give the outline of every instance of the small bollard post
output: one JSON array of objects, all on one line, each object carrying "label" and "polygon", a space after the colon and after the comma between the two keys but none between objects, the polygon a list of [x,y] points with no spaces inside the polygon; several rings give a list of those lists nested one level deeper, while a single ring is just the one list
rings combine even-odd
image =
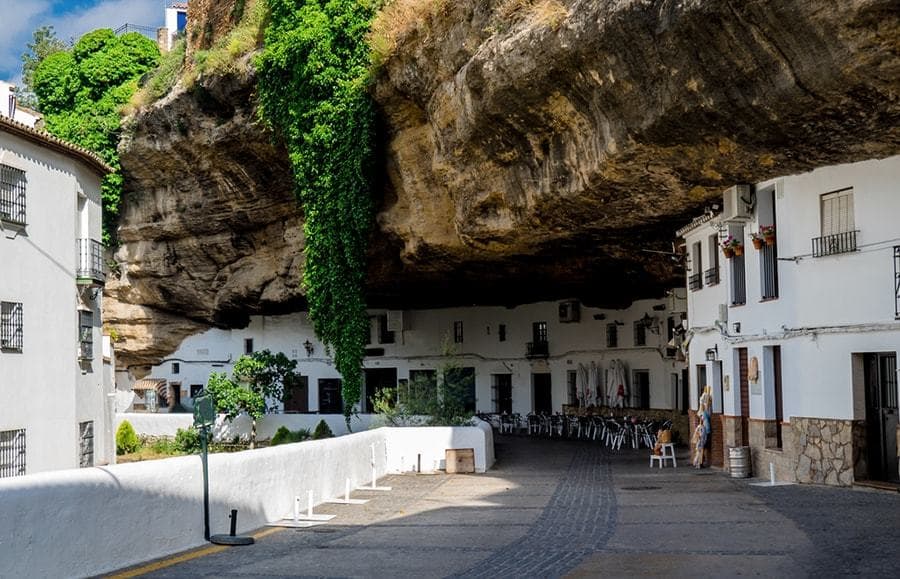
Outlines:
[{"label": "small bollard post", "polygon": [[255,542],[254,538],[249,536],[240,536],[236,535],[237,523],[237,509],[231,509],[230,520],[230,534],[226,535],[219,534],[210,536],[210,542],[215,544],[231,546],[245,545],[249,545]]},{"label": "small bollard post", "polygon": [[237,510],[232,508],[230,517],[231,521],[230,526],[230,536],[234,537],[236,535],[237,517]]},{"label": "small bollard post", "polygon": [[770,462],[769,465],[770,477],[770,481],[773,486],[775,483],[775,470],[774,463]]}]

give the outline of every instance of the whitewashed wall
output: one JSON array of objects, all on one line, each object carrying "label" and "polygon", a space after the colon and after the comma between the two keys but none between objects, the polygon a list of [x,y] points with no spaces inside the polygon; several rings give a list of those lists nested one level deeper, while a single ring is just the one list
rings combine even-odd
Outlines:
[{"label": "whitewashed wall", "polygon": [[[199,455],[154,461],[49,473],[0,480],[0,577],[73,577],[97,575],[203,544],[202,477]],[[211,533],[228,533],[230,509],[238,509],[238,532],[245,532],[290,515],[294,498],[313,490],[316,504],[327,498],[342,496],[347,477],[354,486],[371,482],[372,444],[375,448],[377,476],[405,470],[406,457],[414,451],[436,456],[457,443],[476,450],[476,459],[482,471],[493,463],[493,445],[489,427],[482,422],[478,427],[425,429],[379,429],[325,440],[305,442],[231,454],[217,454],[209,456]]]},{"label": "whitewashed wall", "polygon": [[[580,323],[562,323],[558,318],[558,302],[543,302],[511,308],[478,307],[404,311],[406,331],[396,333],[394,344],[378,344],[377,331],[373,331],[373,347],[384,348],[384,355],[366,357],[364,368],[396,368],[398,379],[407,379],[411,370],[437,369],[447,361],[442,355],[442,345],[449,335],[452,343],[454,321],[463,321],[464,341],[454,345],[457,364],[475,368],[477,408],[479,412],[495,411],[492,393],[492,374],[512,374],[513,411],[525,414],[533,410],[532,373],[551,373],[552,405],[557,411],[568,402],[567,371],[578,371],[579,365],[594,362],[606,368],[613,359],[625,360],[629,375],[633,369],[650,371],[650,406],[656,408],[671,408],[674,404],[672,374],[680,374],[683,364],[663,356],[666,337],[666,317],[679,315],[671,312],[671,300],[640,300],[624,311],[582,307]],[[279,316],[254,316],[246,330],[226,330],[214,329],[185,339],[177,351],[151,370],[151,376],[180,384],[183,404],[190,406],[189,392],[192,385],[204,386],[211,371],[229,372],[233,363],[244,351],[244,339],[253,339],[254,350],[267,349],[283,353],[299,361],[298,369],[309,378],[309,411],[319,410],[318,379],[341,377],[316,338],[306,314],[299,313]],[[526,343],[532,341],[532,322],[547,321],[550,356],[546,361],[525,359]],[[657,318],[659,333],[647,332],[647,346],[634,346],[633,323],[647,314]],[[618,329],[618,348],[606,348],[606,325],[616,321],[622,322]],[[498,341],[499,324],[506,324],[506,341]],[[313,346],[313,353],[308,357],[303,344],[307,339]],[[676,311],[685,311],[684,303],[677,303]],[[384,310],[372,310],[372,315],[383,314]],[[175,362],[179,368],[178,374],[173,373]],[[653,306],[663,307],[662,311],[653,310]]]},{"label": "whitewashed wall", "polygon": [[[722,284],[688,293],[689,326],[697,332],[690,343],[690,366],[692,406],[697,404],[696,364],[707,364],[707,375],[712,378],[712,364],[705,362],[705,350],[717,347],[724,374],[729,377],[730,389],[723,392],[725,414],[740,415],[737,361],[733,349],[748,347],[748,358],[758,357],[760,368],[760,383],[750,385],[750,415],[755,418],[775,418],[772,376],[764,366],[768,360],[766,346],[781,346],[784,419],[796,416],[843,419],[864,418],[860,381],[853,378],[852,367],[853,355],[866,352],[897,352],[900,347],[900,322],[894,319],[894,290],[893,245],[900,245],[900,156],[824,168],[803,174],[757,183],[758,191],[775,186],[779,288],[779,299],[761,302],[759,256],[750,243],[749,232],[758,230],[759,224],[755,217],[745,225],[747,305],[728,308],[727,325],[715,326],[719,304],[728,303],[728,260],[722,259]],[[811,257],[811,239],[820,236],[820,195],[852,186],[858,251],[819,258]],[[707,237],[716,231],[717,220],[701,226],[684,236],[689,250],[694,242],[702,241],[707,256]]]},{"label": "whitewashed wall", "polygon": [[[0,351],[0,431],[25,428],[26,432],[26,473],[77,467],[79,458],[78,423],[94,421],[94,464],[104,464],[114,459],[108,452],[111,420],[103,377],[100,295],[92,300],[90,290],[79,292],[75,276],[76,260],[75,251],[77,238],[101,239],[100,181],[98,176],[78,161],[0,129],[0,162],[26,171],[26,228],[20,233],[7,224],[0,234],[0,261],[4,266],[0,278],[0,300],[23,303],[23,352]],[[79,330],[78,306],[93,310],[93,357],[88,363],[78,363]],[[79,210],[79,192],[85,196],[83,209]]]}]

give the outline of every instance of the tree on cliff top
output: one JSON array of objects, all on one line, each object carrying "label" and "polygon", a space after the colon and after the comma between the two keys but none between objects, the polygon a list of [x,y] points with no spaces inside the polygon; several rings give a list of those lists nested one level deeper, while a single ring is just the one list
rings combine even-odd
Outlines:
[{"label": "tree on cliff top", "polygon": [[108,241],[115,227],[122,187],[117,148],[120,132],[120,107],[128,101],[135,90],[142,75],[156,67],[160,56],[156,43],[138,33],[129,33],[118,36],[110,29],[99,29],[85,35],[68,50],[53,50],[39,59],[31,76],[31,87],[37,97],[47,130],[54,135],[95,152],[116,170],[104,179],[101,190],[103,200],[104,238]]}]

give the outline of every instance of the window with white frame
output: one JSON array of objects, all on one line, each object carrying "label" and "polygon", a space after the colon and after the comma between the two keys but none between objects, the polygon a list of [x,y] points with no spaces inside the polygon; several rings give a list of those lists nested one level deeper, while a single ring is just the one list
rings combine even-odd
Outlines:
[{"label": "window with white frame", "polygon": [[821,212],[821,235],[826,236],[849,232],[855,230],[853,199],[853,188],[848,188],[822,195],[820,200]]},{"label": "window with white frame", "polygon": [[23,348],[23,304],[19,302],[0,302],[0,349],[7,351],[12,351],[21,352]]},{"label": "window with white frame", "polygon": [[453,324],[454,339],[454,343],[463,343],[463,321],[455,321]]}]

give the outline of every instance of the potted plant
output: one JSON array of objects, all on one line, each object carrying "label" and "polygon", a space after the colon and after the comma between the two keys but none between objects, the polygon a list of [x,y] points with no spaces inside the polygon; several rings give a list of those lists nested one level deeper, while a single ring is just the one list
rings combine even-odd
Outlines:
[{"label": "potted plant", "polygon": [[737,255],[738,256],[743,255],[743,245],[738,239],[731,235],[729,235],[722,243],[723,254],[729,259]]},{"label": "potted plant", "polygon": [[760,234],[764,240],[766,245],[771,246],[775,244],[776,237],[775,232],[775,225],[760,225]]},{"label": "potted plant", "polygon": [[760,250],[765,242],[761,233],[755,232],[751,232],[750,234],[753,245],[756,250]]}]

